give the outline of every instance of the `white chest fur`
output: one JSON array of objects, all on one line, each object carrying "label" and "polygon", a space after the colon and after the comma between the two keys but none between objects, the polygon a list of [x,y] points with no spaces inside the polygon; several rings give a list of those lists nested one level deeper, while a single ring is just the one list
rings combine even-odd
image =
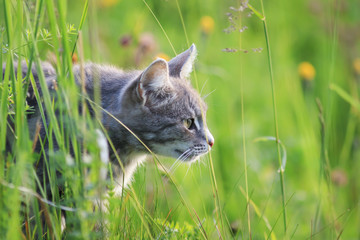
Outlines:
[{"label": "white chest fur", "polygon": [[114,179],[115,189],[114,187],[115,196],[121,196],[123,186],[125,186],[125,188],[130,181],[131,183],[132,177],[137,167],[142,164],[145,160],[147,156],[148,155],[142,154],[133,154],[129,156],[128,155],[127,159],[124,159],[124,172],[118,175],[116,179]]}]

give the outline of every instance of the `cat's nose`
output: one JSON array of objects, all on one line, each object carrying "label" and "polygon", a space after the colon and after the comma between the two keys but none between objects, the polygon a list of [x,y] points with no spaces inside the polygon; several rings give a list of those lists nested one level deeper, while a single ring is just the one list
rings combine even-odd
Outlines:
[{"label": "cat's nose", "polygon": [[205,131],[208,133],[206,133],[207,137],[207,141],[210,147],[212,148],[214,144],[214,138],[210,132],[209,130]]},{"label": "cat's nose", "polygon": [[210,140],[209,138],[208,143],[210,146],[212,148],[214,144],[214,139],[212,139]]}]

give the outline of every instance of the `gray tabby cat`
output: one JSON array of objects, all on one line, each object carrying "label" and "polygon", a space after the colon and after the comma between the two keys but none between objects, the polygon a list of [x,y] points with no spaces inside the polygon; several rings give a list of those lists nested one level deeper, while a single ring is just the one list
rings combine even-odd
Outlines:
[{"label": "gray tabby cat", "polygon": [[[210,150],[214,143],[214,139],[206,125],[205,117],[206,105],[195,90],[191,87],[189,78],[196,55],[196,48],[193,44],[188,50],[175,57],[168,62],[162,59],[157,59],[143,71],[135,71],[125,72],[116,68],[89,63],[85,65],[86,92],[90,93],[94,91],[93,87],[94,77],[99,78],[101,85],[102,107],[122,122],[156,154],[172,157],[184,161],[193,161]],[[137,166],[144,161],[149,152],[128,130],[124,128],[112,117],[104,112],[102,122],[116,148],[124,167],[125,186],[129,181]],[[123,180],[120,167],[115,165],[117,176],[117,181],[120,191]],[[75,78],[80,79],[80,67],[74,67]]]},{"label": "gray tabby cat", "polygon": [[[191,86],[189,78],[196,55],[196,48],[193,44],[189,49],[178,55],[168,62],[162,59],[158,59],[153,62],[143,71],[124,71],[113,67],[89,63],[84,66],[86,92],[92,100],[94,93],[94,82],[99,80],[102,108],[109,112],[124,124],[156,154],[172,157],[185,162],[193,161],[210,150],[214,143],[214,139],[207,127],[205,117],[206,105],[195,90]],[[107,130],[108,134],[118,153],[124,168],[124,173],[117,160],[112,161],[113,171],[117,183],[116,194],[121,194],[122,187],[128,184],[137,166],[144,161],[149,152],[139,140],[107,113],[103,112],[102,123]],[[49,89],[52,89],[56,77],[54,69],[45,63],[44,70]],[[77,82],[81,83],[81,71],[80,66],[75,66],[73,70]],[[35,123],[40,116],[36,114],[28,119],[30,125]],[[35,101],[31,90],[27,102]],[[34,78],[38,79],[35,71]],[[28,129],[35,129],[33,126]],[[27,69],[22,68],[23,72]]]}]

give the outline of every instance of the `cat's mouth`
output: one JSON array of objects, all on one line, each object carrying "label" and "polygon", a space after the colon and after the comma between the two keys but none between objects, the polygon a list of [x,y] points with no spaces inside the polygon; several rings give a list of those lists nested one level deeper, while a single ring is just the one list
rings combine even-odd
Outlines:
[{"label": "cat's mouth", "polygon": [[178,160],[185,162],[191,162],[196,160],[201,156],[209,152],[210,150],[211,149],[206,147],[206,146],[199,144],[200,145],[195,145],[192,147],[191,147],[184,151],[177,149],[174,151],[179,155],[177,159]]}]

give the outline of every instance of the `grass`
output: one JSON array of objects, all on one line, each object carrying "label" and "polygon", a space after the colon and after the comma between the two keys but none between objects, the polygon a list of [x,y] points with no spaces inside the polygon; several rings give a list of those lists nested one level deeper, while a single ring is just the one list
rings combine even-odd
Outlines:
[{"label": "grass", "polygon": [[[359,127],[359,87],[360,73],[353,65],[360,52],[357,26],[360,21],[360,11],[355,0],[344,2],[334,0],[331,4],[324,0],[306,2],[281,0],[277,2],[251,1],[249,7],[239,12],[240,3],[215,0],[204,1],[54,1],[50,0],[14,1],[0,0],[0,64],[7,63],[0,90],[0,239],[35,239],[41,236],[47,239],[77,238],[82,239],[101,238],[102,231],[94,231],[104,218],[108,239],[356,239],[360,237],[359,225],[360,221],[359,200],[360,182],[357,176],[360,168]],[[127,68],[134,68],[143,32],[150,32],[156,45],[140,58],[139,67],[146,67],[159,52],[172,57],[194,42],[199,52],[193,83],[203,95],[211,93],[206,99],[209,107],[207,118],[209,127],[215,137],[214,150],[198,165],[181,165],[173,172],[166,171],[174,161],[155,157],[137,171],[132,185],[118,198],[113,194],[114,182],[104,182],[97,169],[112,167],[101,163],[97,131],[102,129],[99,112],[93,120],[87,111],[78,112],[78,101],[86,98],[76,90],[72,73],[73,53],[77,53],[79,65],[88,60],[109,63]],[[31,111],[25,101],[25,90],[30,83],[36,89],[30,70],[24,79],[14,71],[13,62],[18,59],[24,60],[29,64],[36,64],[42,87],[46,84],[40,62],[50,58],[57,62],[56,69],[58,76],[57,102],[52,101],[49,91],[34,94],[45,103],[40,115],[49,122],[44,140],[39,136],[29,137],[28,125],[24,120],[27,111]],[[32,146],[35,139],[43,144],[49,139],[50,156],[45,162],[45,170],[50,174],[49,187],[41,186],[39,176],[35,174],[39,154],[33,152]],[[109,214],[93,209],[92,200],[106,184],[109,189]],[[14,131],[17,137],[12,155],[4,154],[7,131]],[[316,73],[311,79],[305,79],[299,66],[302,61],[310,62]],[[67,231],[61,233],[61,212],[65,208],[68,224]],[[201,16],[210,16],[215,26],[205,28],[201,23]],[[229,26],[229,15],[237,25],[234,32],[227,34],[222,31]],[[65,186],[62,199],[56,192],[60,183]],[[129,35],[131,40],[128,45],[118,43]],[[13,118],[14,128],[7,126],[6,118]],[[64,177],[58,178],[54,171],[60,167]],[[277,171],[283,167],[285,149],[287,162],[284,171]],[[83,161],[85,154],[92,156],[92,161]],[[98,111],[99,100],[98,96],[93,104]],[[52,151],[58,142],[61,151]],[[47,199],[48,191],[53,191],[52,199]],[[70,141],[79,143],[71,150]],[[56,118],[55,109],[62,113]],[[246,25],[246,31],[239,32]]]}]

